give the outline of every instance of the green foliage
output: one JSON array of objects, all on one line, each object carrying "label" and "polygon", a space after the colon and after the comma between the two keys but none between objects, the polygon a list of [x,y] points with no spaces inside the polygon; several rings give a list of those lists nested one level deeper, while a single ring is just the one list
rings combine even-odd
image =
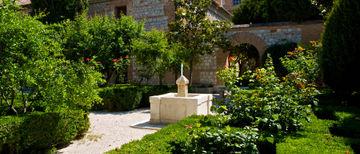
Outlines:
[{"label": "green foliage", "polygon": [[260,65],[260,60],[259,53],[255,46],[252,45],[247,43],[243,43],[241,44],[236,46],[231,49],[228,60],[229,62],[229,67],[233,67],[237,68],[239,77],[245,72],[248,70],[253,70]]},{"label": "green foliage", "polygon": [[311,0],[243,0],[234,10],[233,23],[237,24],[259,23],[268,22],[289,21],[300,22],[306,20],[320,19],[320,13],[316,6],[312,4]]},{"label": "green foliage", "polygon": [[175,92],[177,91],[177,87],[175,86],[157,85],[139,85],[139,88],[141,88],[142,94],[142,98],[140,103],[140,107],[150,107],[149,97],[152,96],[164,94],[171,92]]},{"label": "green foliage", "polygon": [[[252,130],[240,130],[233,128],[225,128],[225,125],[227,125],[227,118],[222,116],[192,116],[184,119],[174,124],[171,124],[163,128],[156,133],[144,136],[141,140],[133,141],[127,144],[123,145],[120,149],[116,149],[108,152],[109,153],[176,153],[176,150],[180,150],[177,145],[184,145],[183,143],[191,142],[190,139],[195,136],[195,132],[206,132],[207,128],[213,128],[215,129],[211,129],[211,134],[216,135],[217,130],[214,127],[224,128],[218,131],[221,132],[221,140],[226,140],[226,137],[223,137],[223,135],[231,134],[233,138],[232,139],[233,142],[230,141],[225,143],[231,143],[234,147],[236,142],[241,141],[250,141],[256,138],[256,136]],[[194,136],[189,135],[191,131],[194,132]],[[247,142],[245,145],[252,145],[251,143]],[[236,136],[244,134],[249,136]],[[243,144],[238,146],[244,146]]]},{"label": "green foliage", "polygon": [[129,63],[129,59],[128,55],[132,52],[131,44],[133,39],[139,38],[144,29],[142,24],[136,22],[132,17],[124,16],[117,20],[115,17],[101,16],[96,16],[88,19],[85,13],[74,20],[65,22],[63,26],[57,27],[61,30],[59,38],[62,39],[64,51],[63,51],[66,58],[74,62],[82,61],[91,65],[95,65],[105,76],[108,84],[113,84],[117,82],[123,82]]},{"label": "green foliage", "polygon": [[199,127],[197,128],[193,128],[190,133],[190,140],[184,143],[182,142],[178,142],[173,145],[175,148],[174,153],[215,153],[219,152],[224,153],[258,153],[258,151],[256,143],[258,139],[258,135],[256,130],[248,128],[241,129],[229,127],[226,127],[222,129],[215,127]]},{"label": "green foliage", "polygon": [[20,132],[21,125],[23,121],[23,117],[11,116],[3,116],[1,117],[0,118],[0,153],[4,153],[7,151],[11,151],[17,153],[19,153],[21,149],[20,146],[21,146],[19,141],[21,141],[21,130]]},{"label": "green foliage", "polygon": [[216,73],[219,80],[224,82],[225,86],[229,88],[234,88],[232,87],[237,85],[235,83],[239,81],[237,70],[234,68],[226,68],[222,70],[220,70]]},{"label": "green foliage", "polygon": [[290,42],[286,42],[282,44],[277,44],[273,45],[266,49],[265,53],[269,54],[272,59],[273,64],[275,69],[276,74],[280,77],[282,77],[286,76],[289,72],[290,71],[291,73],[291,70],[287,70],[281,61],[281,58],[286,56],[289,52],[294,51],[297,45],[296,43]]},{"label": "green foliage", "polygon": [[207,18],[207,12],[211,5],[213,1],[205,0],[199,0],[195,1],[185,0],[175,0],[176,11],[175,12],[175,21],[169,25],[170,32],[169,33],[171,41],[175,43],[179,43],[183,47],[181,51],[183,52],[184,57],[182,57],[184,61],[189,65],[190,69],[190,83],[192,83],[192,75],[193,65],[195,65],[200,55],[208,54],[213,53],[215,47],[225,47],[229,44],[225,36],[225,32],[230,28],[230,24],[228,22],[220,21],[212,21]]},{"label": "green foliage", "polygon": [[318,7],[318,8],[323,16],[325,16],[330,12],[331,12],[332,7],[333,5],[333,1],[335,0],[311,0],[312,4],[313,4]]},{"label": "green foliage", "polygon": [[[356,134],[353,130],[358,130],[360,125],[359,120],[356,120],[356,117],[359,117],[359,109],[340,106],[320,106],[321,108],[325,107],[327,112],[334,112],[336,117],[332,120],[322,119],[313,115],[311,117],[312,122],[305,125],[304,129],[296,134],[285,138],[284,142],[276,144],[276,149],[277,153],[339,153],[358,153],[360,149],[359,150],[360,141],[360,137],[352,134]],[[347,123],[344,128],[341,125],[345,123]],[[342,136],[346,134],[351,134],[350,136]],[[334,127],[338,129],[334,132]]]},{"label": "green foliage", "polygon": [[19,117],[13,116],[0,117],[0,152],[10,153],[13,152],[18,153],[39,152],[46,151],[54,147],[69,144],[71,140],[75,139],[78,136],[85,132],[89,127],[89,121],[87,113],[80,110],[62,110],[64,111],[51,112],[47,113],[43,112],[34,112],[24,116]]},{"label": "green foliage", "polygon": [[[255,72],[247,72],[240,78],[245,78],[250,81],[249,86],[250,90],[246,90],[231,84],[227,87],[230,91],[230,95],[228,95],[223,99],[215,101],[216,107],[213,108],[220,113],[231,115],[231,125],[243,127],[246,126],[250,126],[258,128],[263,135],[277,135],[286,134],[298,130],[303,124],[302,120],[307,118],[310,111],[308,104],[312,104],[315,100],[314,96],[318,93],[313,84],[306,82],[306,80],[301,72],[292,72],[281,80],[276,75],[270,59],[265,67],[255,70]],[[234,80],[228,80],[232,83],[234,83]]]},{"label": "green foliage", "polygon": [[100,93],[100,95],[103,99],[104,108],[107,110],[112,111],[125,111],[132,110],[138,107],[139,107],[142,96],[142,92],[141,89],[136,86],[126,85],[116,85],[108,87],[102,89]]},{"label": "green foliage", "polygon": [[356,0],[336,0],[333,7],[332,11],[329,16],[325,24],[325,30],[322,41],[323,46],[323,50],[321,54],[321,69],[323,74],[324,82],[332,88],[336,93],[346,95],[350,95],[354,91],[360,91],[360,77],[358,73],[354,73],[354,70],[358,70],[360,66],[360,61],[356,58],[360,57],[359,48],[358,44],[360,43],[358,37],[360,34],[359,26],[360,28],[360,2]]},{"label": "green foliage", "polygon": [[89,4],[88,0],[31,0],[32,9],[33,9],[35,13],[39,13],[43,12],[46,14],[41,20],[45,22],[51,23],[55,23],[68,19],[74,20],[77,15],[81,14],[86,11]]},{"label": "green foliage", "polygon": [[77,63],[71,63],[63,58],[60,45],[54,38],[53,31],[34,18],[28,16],[7,8],[1,8],[0,11],[0,103],[1,108],[6,110],[8,114],[31,111],[38,107],[43,108],[40,110],[54,110],[66,107],[85,109],[89,109],[94,102],[99,102],[100,98],[97,94],[97,84],[101,82],[101,74],[95,71],[92,67]]},{"label": "green foliage", "polygon": [[167,93],[171,91],[176,91],[174,87],[170,86],[152,85],[131,85],[126,84],[122,85],[115,85],[103,88],[100,92],[100,96],[104,99],[103,100],[102,104],[97,105],[92,109],[97,110],[105,110],[103,109],[110,111],[126,111],[135,109],[141,107],[148,107],[150,106],[149,99],[150,96],[158,95]]},{"label": "green foliage", "polygon": [[123,145],[120,149],[116,149],[108,152],[109,154],[112,153],[168,153],[172,153],[173,148],[171,144],[173,142],[177,142],[175,141],[182,142],[187,141],[189,136],[188,134],[191,130],[190,128],[196,123],[198,123],[204,116],[193,116],[184,119],[174,124],[171,124],[165,127],[153,134],[147,135],[145,136],[140,140],[133,141],[129,143]]},{"label": "green foliage", "polygon": [[146,32],[139,38],[134,40],[132,44],[133,54],[136,58],[136,61],[139,66],[138,70],[141,77],[146,79],[147,81],[155,75],[159,77],[160,84],[162,84],[162,80],[165,74],[171,67],[170,67],[173,61],[174,55],[166,37],[165,33],[157,30],[151,30],[153,31]]},{"label": "green foliage", "polygon": [[268,0],[242,0],[240,4],[238,6],[237,5],[233,11],[233,16],[232,21],[236,24],[247,24],[252,22],[255,23],[269,22],[270,20],[269,7],[269,2],[266,1]]},{"label": "green foliage", "polygon": [[319,81],[319,74],[320,70],[319,61],[318,55],[322,49],[322,45],[318,42],[314,41],[312,41],[310,46],[304,48],[300,46],[289,52],[288,52],[287,56],[283,57],[280,59],[282,64],[286,69],[289,72],[296,72],[300,74],[305,79],[307,83],[313,84],[317,84]]}]

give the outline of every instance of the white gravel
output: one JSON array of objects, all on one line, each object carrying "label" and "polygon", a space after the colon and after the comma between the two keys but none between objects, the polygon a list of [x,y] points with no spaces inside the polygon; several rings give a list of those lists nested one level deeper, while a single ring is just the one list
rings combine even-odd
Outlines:
[{"label": "white gravel", "polygon": [[83,139],[73,141],[70,145],[62,149],[58,150],[58,153],[69,154],[101,154],[108,151],[119,147],[123,144],[127,143],[133,140],[140,139],[147,134],[151,134],[157,131],[153,129],[142,129],[131,127],[131,126],[149,121],[150,117],[150,113],[148,109],[141,109],[137,110],[128,112],[117,112],[113,113],[105,112],[92,112],[89,116],[91,125],[89,130],[86,134]]}]

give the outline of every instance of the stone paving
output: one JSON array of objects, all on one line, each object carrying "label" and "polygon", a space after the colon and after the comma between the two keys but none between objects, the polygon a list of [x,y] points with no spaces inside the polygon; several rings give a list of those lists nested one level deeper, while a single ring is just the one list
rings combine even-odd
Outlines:
[{"label": "stone paving", "polygon": [[89,130],[82,139],[73,141],[70,145],[64,148],[57,151],[58,153],[69,154],[101,154],[110,150],[121,147],[120,146],[133,140],[141,139],[144,136],[155,132],[163,126],[159,126],[149,125],[148,122],[150,119],[150,113],[149,109],[140,109],[135,111],[123,112],[91,112],[89,115],[91,125]]}]

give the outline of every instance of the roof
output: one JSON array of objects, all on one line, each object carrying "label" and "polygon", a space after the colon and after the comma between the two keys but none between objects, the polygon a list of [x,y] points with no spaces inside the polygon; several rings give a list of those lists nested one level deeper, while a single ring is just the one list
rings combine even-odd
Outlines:
[{"label": "roof", "polygon": [[232,13],[231,12],[222,6],[221,7],[221,3],[220,5],[217,1],[213,0],[213,5],[217,7],[218,10],[222,12],[222,13],[228,17],[230,17],[231,19]]}]

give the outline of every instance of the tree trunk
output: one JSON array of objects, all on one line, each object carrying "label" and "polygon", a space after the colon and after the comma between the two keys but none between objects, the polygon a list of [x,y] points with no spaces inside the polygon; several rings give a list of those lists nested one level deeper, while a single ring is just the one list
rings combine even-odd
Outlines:
[{"label": "tree trunk", "polygon": [[159,84],[162,85],[163,85],[163,79],[162,81],[163,77],[162,75],[159,75]]},{"label": "tree trunk", "polygon": [[107,84],[110,85],[116,84],[117,74],[117,72],[115,71],[110,70],[108,75],[110,75],[108,77]]},{"label": "tree trunk", "polygon": [[193,59],[192,57],[190,61],[190,65],[189,78],[189,86],[193,85],[192,84],[192,80],[193,70]]}]

